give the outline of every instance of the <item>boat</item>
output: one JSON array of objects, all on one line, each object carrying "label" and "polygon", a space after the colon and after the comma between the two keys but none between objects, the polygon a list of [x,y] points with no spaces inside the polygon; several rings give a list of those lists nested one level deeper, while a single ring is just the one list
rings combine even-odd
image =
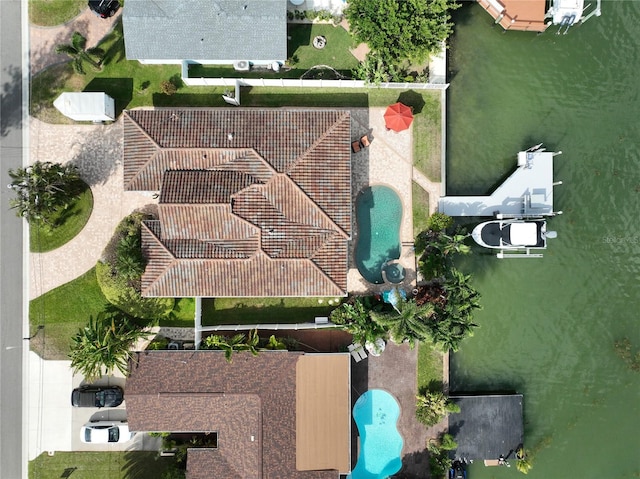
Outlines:
[{"label": "boat", "polygon": [[474,228],[471,236],[478,245],[486,248],[499,250],[497,258],[518,257],[541,258],[542,254],[538,252],[547,248],[547,239],[556,237],[556,231],[547,231],[547,221],[542,218],[523,217],[506,219],[501,218],[481,223]]},{"label": "boat", "polygon": [[449,471],[449,479],[466,479],[467,475],[466,474],[466,470],[463,463],[459,460],[455,460],[452,464]]}]

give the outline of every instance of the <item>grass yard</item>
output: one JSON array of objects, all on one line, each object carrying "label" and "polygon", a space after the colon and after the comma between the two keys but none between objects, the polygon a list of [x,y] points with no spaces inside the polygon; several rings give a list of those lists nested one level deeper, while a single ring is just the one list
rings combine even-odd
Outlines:
[{"label": "grass yard", "polygon": [[74,199],[68,208],[57,213],[52,219],[56,227],[53,228],[43,224],[35,223],[30,223],[30,251],[36,253],[41,253],[53,250],[65,244],[73,238],[83,229],[90,217],[93,207],[93,196],[90,188],[86,183],[82,182],[82,186],[78,196]]},{"label": "grass yard", "polygon": [[[327,24],[288,24],[288,34],[290,38],[288,45],[288,55],[287,68],[282,69],[278,72],[261,68],[255,68],[246,72],[235,71],[231,65],[206,65],[194,64],[189,69],[189,78],[207,78],[236,77],[241,76],[245,78],[284,78],[295,79],[300,78],[311,68],[315,66],[324,65],[331,67],[344,76],[351,78],[352,70],[356,69],[359,63],[349,50],[353,45],[353,41],[350,35],[340,26],[335,27]],[[328,78],[332,79],[336,76],[326,71],[315,70],[315,74],[309,72],[304,78]],[[311,43],[316,36],[323,36],[328,40],[324,49],[315,49]]]},{"label": "grass yard", "polygon": [[62,24],[68,22],[82,12],[87,6],[87,0],[29,0],[28,4],[29,18],[30,23],[41,26],[53,26]]},{"label": "grass yard", "polygon": [[[166,472],[174,469],[175,459],[171,457],[158,457],[157,452],[149,452],[132,451],[128,452],[57,452],[51,457],[45,452],[29,463],[28,479],[58,479],[62,478],[83,479],[107,478],[112,479],[157,479],[163,477]],[[166,477],[180,477],[172,475]]]},{"label": "grass yard", "polygon": [[413,222],[413,236],[416,237],[421,232],[427,229],[429,216],[429,194],[415,182],[412,182],[412,200]]},{"label": "grass yard", "polygon": [[[248,324],[281,323],[292,324],[306,322],[314,322],[315,316],[327,316],[340,302],[342,298],[216,298],[214,299],[203,299],[202,318],[203,325],[208,326],[223,324]],[[329,299],[333,301],[333,305],[328,304]]]},{"label": "grass yard", "polygon": [[443,383],[443,362],[444,356],[441,352],[437,350],[429,343],[422,342],[418,346],[418,364],[417,379],[418,391],[425,388],[441,390]]},{"label": "grass yard", "polygon": [[[71,340],[78,330],[84,326],[90,316],[95,316],[103,310],[108,303],[98,285],[94,267],[82,276],[53,290],[46,293],[31,301],[29,310],[31,334],[35,333],[38,325],[44,324],[45,328],[36,334],[31,341],[31,349],[45,359],[67,359]],[[172,318],[160,322],[160,326],[193,327],[195,306],[193,299],[185,298],[176,302]]]}]

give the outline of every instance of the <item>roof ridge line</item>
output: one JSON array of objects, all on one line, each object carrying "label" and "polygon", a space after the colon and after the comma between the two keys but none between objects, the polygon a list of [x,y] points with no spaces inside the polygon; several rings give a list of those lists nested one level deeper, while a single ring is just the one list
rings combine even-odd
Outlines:
[{"label": "roof ridge line", "polygon": [[[151,285],[157,284],[159,279],[166,275],[169,269],[177,263],[177,259],[163,243],[158,237],[145,223],[145,221],[141,222],[141,227],[144,227],[147,231],[153,238],[156,243],[159,244],[162,249],[171,259],[168,264],[159,275],[158,274],[151,283]],[[148,291],[150,289],[148,287],[143,291],[141,291],[141,294]],[[159,220],[150,220],[155,221],[159,222]]]},{"label": "roof ridge line", "polygon": [[[124,131],[124,122],[128,117],[132,123],[155,147],[155,151],[142,166],[143,167],[137,168],[136,174],[132,176],[131,180],[127,183],[130,185],[133,184],[135,180],[139,178],[141,174],[152,161],[157,157],[159,152],[163,149],[138,122],[132,118],[130,114],[129,115],[130,110],[124,110],[123,133]],[[152,110],[140,110],[143,111],[154,111]],[[127,186],[128,185],[124,185],[126,190]],[[124,145],[123,150],[124,152]]]}]

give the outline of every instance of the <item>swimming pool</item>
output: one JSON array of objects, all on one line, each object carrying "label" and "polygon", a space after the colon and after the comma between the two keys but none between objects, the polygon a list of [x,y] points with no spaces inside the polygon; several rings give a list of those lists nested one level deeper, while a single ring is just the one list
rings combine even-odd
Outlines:
[{"label": "swimming pool", "polygon": [[373,389],[362,394],[355,404],[353,410],[353,417],[358,429],[360,437],[360,451],[356,466],[346,479],[384,479],[400,470],[402,465],[401,454],[404,440],[396,428],[400,410],[398,403],[392,395],[383,390]]},{"label": "swimming pool", "polygon": [[364,189],[360,192],[356,200],[356,216],[358,228],[358,239],[355,250],[356,265],[361,275],[370,283],[379,284],[383,283],[382,268],[387,261],[400,258],[400,241],[399,234],[403,211],[401,200],[394,190],[389,187],[381,185],[376,185]]}]

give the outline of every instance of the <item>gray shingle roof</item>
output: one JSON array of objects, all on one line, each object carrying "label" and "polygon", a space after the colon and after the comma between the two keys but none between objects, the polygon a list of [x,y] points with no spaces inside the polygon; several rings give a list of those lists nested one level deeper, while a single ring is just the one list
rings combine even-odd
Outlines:
[{"label": "gray shingle roof", "polygon": [[123,10],[123,24],[125,40],[126,58],[131,60],[223,60],[231,62],[235,60],[268,61],[278,60],[283,61],[287,58],[287,35],[286,0],[127,0]]},{"label": "gray shingle roof", "polygon": [[451,401],[459,405],[461,412],[449,414],[449,431],[454,437],[458,445],[457,449],[452,453],[457,457],[474,460],[498,460],[501,454],[506,458],[512,451],[512,459],[516,450],[523,442],[523,396],[519,394],[506,395],[450,396]]}]

